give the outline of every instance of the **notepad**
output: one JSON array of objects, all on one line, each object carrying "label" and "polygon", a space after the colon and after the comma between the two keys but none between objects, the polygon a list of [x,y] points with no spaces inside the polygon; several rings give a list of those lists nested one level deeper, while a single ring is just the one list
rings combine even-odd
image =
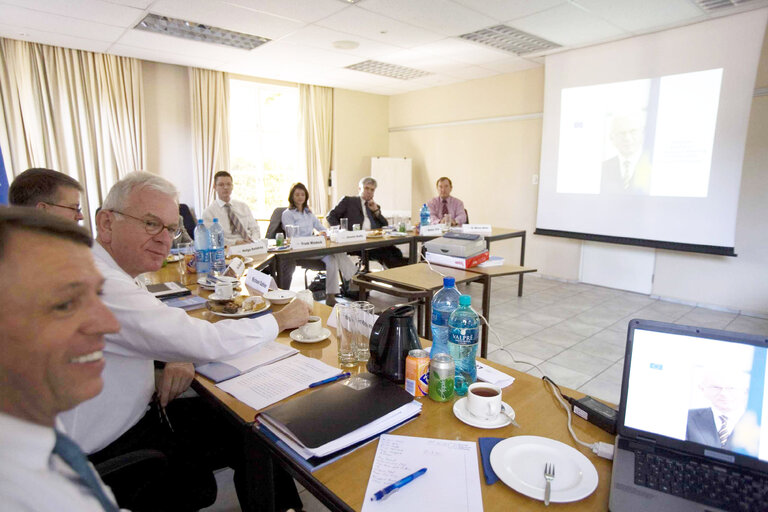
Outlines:
[{"label": "notepad", "polygon": [[197,372],[217,383],[239,376],[261,366],[270,364],[298,353],[298,351],[290,346],[275,342],[269,342],[260,344],[234,358],[229,359],[224,361],[207,363],[196,367]]},{"label": "notepad", "polygon": [[[362,512],[375,512],[413,510],[424,512],[482,512],[483,508],[476,443],[470,442],[392,435],[381,435],[365,495]],[[385,500],[372,502],[371,497],[381,489],[424,467],[428,468],[425,474],[388,496]]]}]

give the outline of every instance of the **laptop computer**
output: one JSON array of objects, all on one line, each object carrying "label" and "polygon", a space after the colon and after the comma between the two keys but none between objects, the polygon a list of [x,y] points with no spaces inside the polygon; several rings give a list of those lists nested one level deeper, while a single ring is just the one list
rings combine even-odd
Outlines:
[{"label": "laptop computer", "polygon": [[766,375],[768,337],[642,320],[632,320],[629,325],[616,438],[609,507],[612,512],[647,510],[655,512],[674,511],[768,510],[768,393]]}]

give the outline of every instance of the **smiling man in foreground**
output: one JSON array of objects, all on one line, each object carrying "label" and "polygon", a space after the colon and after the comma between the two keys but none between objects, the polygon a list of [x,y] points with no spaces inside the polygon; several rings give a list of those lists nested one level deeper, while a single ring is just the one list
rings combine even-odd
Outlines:
[{"label": "smiling man in foreground", "polygon": [[71,510],[90,511],[117,510],[112,494],[101,482],[90,464],[75,470],[76,458],[85,463],[85,456],[55,425],[55,415],[99,394],[103,385],[102,374],[105,364],[102,354],[104,334],[118,332],[117,320],[99,299],[103,278],[96,270],[89,248],[92,242],[89,234],[71,221],[28,208],[0,208],[0,286],[7,292],[0,313],[0,503],[3,510],[27,510],[46,511]]}]

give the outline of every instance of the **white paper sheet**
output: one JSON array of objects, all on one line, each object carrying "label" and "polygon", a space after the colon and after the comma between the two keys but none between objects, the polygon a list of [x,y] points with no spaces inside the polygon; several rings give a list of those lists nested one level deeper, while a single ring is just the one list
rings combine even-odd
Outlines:
[{"label": "white paper sheet", "polygon": [[510,385],[514,382],[515,378],[492,367],[479,362],[476,362],[478,380],[491,383],[503,388],[504,388]]},{"label": "white paper sheet", "polygon": [[288,358],[255,369],[238,377],[217,384],[218,387],[255,409],[259,410],[307,388],[312,383],[340,374],[341,370],[328,365],[319,360],[297,354]]},{"label": "white paper sheet", "polygon": [[[371,512],[415,510],[422,512],[482,512],[483,508],[476,443],[392,435],[381,435],[366,491],[362,512]],[[376,492],[424,467],[428,471],[381,501],[369,501]]]},{"label": "white paper sheet", "polygon": [[241,372],[247,372],[255,368],[281,360],[299,352],[290,346],[275,342],[260,344],[236,357],[222,362],[235,367]]}]

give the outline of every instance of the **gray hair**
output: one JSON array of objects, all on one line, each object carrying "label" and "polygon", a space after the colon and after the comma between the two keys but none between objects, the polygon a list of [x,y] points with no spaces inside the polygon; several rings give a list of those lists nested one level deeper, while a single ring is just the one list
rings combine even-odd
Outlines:
[{"label": "gray hair", "polygon": [[143,171],[137,171],[128,174],[114,185],[110,190],[102,206],[102,210],[108,210],[121,211],[125,208],[125,204],[130,193],[136,189],[148,188],[162,193],[171,196],[178,206],[178,191],[174,185],[169,181],[157,175]]},{"label": "gray hair", "polygon": [[369,176],[362,178],[359,182],[359,187],[362,188],[366,185],[373,185],[374,188],[378,187],[377,186],[377,182],[373,177]]}]

